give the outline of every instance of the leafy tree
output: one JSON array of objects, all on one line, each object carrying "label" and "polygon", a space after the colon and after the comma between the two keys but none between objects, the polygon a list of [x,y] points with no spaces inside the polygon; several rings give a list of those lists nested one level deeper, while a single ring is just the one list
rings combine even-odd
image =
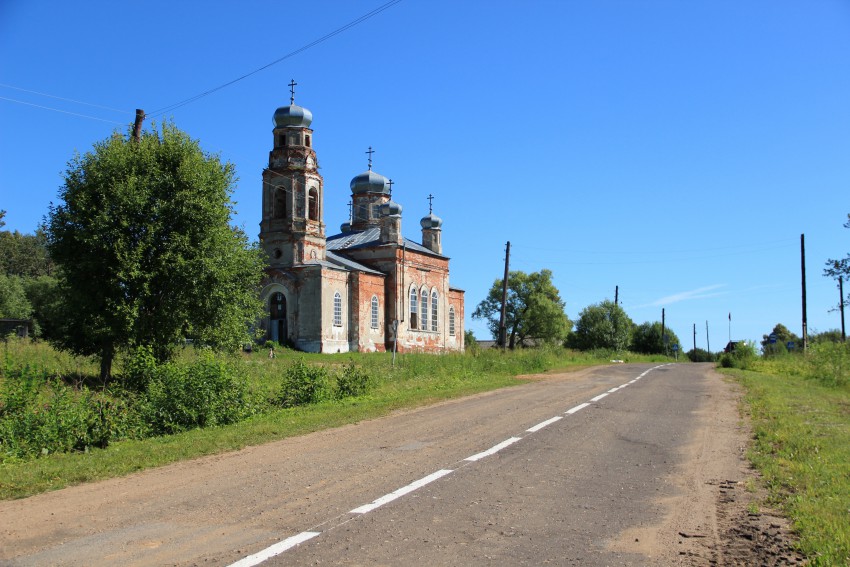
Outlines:
[{"label": "leafy tree", "polygon": [[32,308],[32,317],[34,321],[35,334],[41,338],[50,339],[55,337],[56,319],[61,307],[61,301],[59,300],[57,288],[58,283],[55,277],[45,275],[37,277],[23,279],[23,283],[27,298]]},{"label": "leafy tree", "polygon": [[[793,342],[799,348],[802,344],[800,337],[790,331],[788,328],[781,324],[777,324],[769,334],[763,335],[763,339],[761,343],[763,353],[767,356],[788,353],[787,342]],[[771,343],[770,334],[775,335],[776,343]]]},{"label": "leafy tree", "polygon": [[842,338],[841,331],[837,329],[832,329],[822,332],[809,334],[808,339],[808,343],[812,345],[826,343],[838,343],[842,342]]},{"label": "leafy tree", "polygon": [[715,355],[712,353],[700,348],[695,348],[687,352],[686,355],[691,362],[714,362],[716,359]]},{"label": "leafy tree", "polygon": [[466,352],[475,355],[479,354],[480,349],[477,340],[472,330],[465,330],[464,335],[464,344]]},{"label": "leafy tree", "polygon": [[22,279],[17,276],[8,276],[4,273],[0,273],[0,318],[28,319],[32,313],[32,308],[27,298]]},{"label": "leafy tree", "polygon": [[263,269],[263,257],[256,247],[249,246],[244,232],[231,226],[233,166],[203,152],[197,142],[169,123],[159,130],[145,131],[138,142],[116,135],[95,144],[92,151],[74,157],[69,163],[59,195],[61,203],[50,207],[46,228],[50,255],[59,267],[57,288],[61,301],[53,343],[77,354],[99,356],[103,381],[109,379],[113,360],[119,348],[149,345],[158,361],[167,360],[186,336],[219,349],[234,349],[248,339],[248,329],[262,311],[257,292]]},{"label": "leafy tree", "polygon": [[43,229],[39,228],[34,234],[23,234],[17,231],[0,231],[0,271],[8,275],[15,275],[25,277],[38,277],[44,275],[51,275],[55,269],[47,249],[47,237]]},{"label": "leafy tree", "polygon": [[663,330],[667,338],[666,345],[662,333],[662,326],[661,322],[645,322],[633,328],[632,337],[631,350],[638,353],[647,354],[662,354],[668,352],[672,345],[681,343],[678,337],[669,327]]},{"label": "leafy tree", "polygon": [[609,300],[605,300],[601,303],[589,306],[582,310],[576,323],[576,327],[568,342],[568,346],[582,350],[605,349],[616,351],[623,351],[629,346],[631,331],[634,325],[630,318],[620,306]]},{"label": "leafy tree", "polygon": [[[836,279],[843,278],[844,282],[850,282],[850,253],[844,259],[830,259],[826,261],[826,267],[824,270],[824,276]],[[845,305],[850,304],[850,291],[848,291],[847,299],[841,298]],[[850,228],[850,213],[847,214],[848,220],[843,226],[846,228]]]},{"label": "leafy tree", "polygon": [[[545,269],[538,272],[527,274],[521,271],[510,271],[508,278],[508,289],[505,322],[509,348],[514,349],[517,344],[522,345],[526,339],[532,338],[549,342],[562,342],[567,335],[572,325],[564,311],[565,303],[561,300],[558,290],[552,282],[552,271]],[[485,299],[477,306],[472,316],[477,319],[487,319],[488,326],[494,338],[498,340],[503,284],[503,280],[496,280]]]}]

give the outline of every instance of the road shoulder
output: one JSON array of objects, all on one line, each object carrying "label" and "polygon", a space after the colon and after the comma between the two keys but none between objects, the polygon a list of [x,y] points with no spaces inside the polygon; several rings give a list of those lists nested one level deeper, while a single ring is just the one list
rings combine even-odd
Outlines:
[{"label": "road shoulder", "polygon": [[742,409],[742,389],[738,384],[712,369],[707,369],[705,375],[705,391],[703,401],[695,416],[698,426],[692,440],[683,450],[683,464],[669,481],[677,487],[677,494],[662,501],[668,512],[661,525],[641,527],[624,532],[611,546],[615,550],[640,553],[653,559],[655,564],[692,566],[705,565],[790,565],[806,563],[794,549],[794,534],[787,519],[764,505],[765,490],[761,489],[757,471],[751,468],[745,456],[751,435],[748,419]]}]

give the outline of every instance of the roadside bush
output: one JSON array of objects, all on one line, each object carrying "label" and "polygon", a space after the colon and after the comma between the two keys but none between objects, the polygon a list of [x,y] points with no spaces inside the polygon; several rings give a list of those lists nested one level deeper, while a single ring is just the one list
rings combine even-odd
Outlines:
[{"label": "roadside bush", "polygon": [[328,398],[329,388],[328,389],[329,377],[327,370],[322,366],[308,366],[300,359],[286,369],[280,391],[276,398],[272,400],[272,404],[287,408],[315,403]]},{"label": "roadside bush", "polygon": [[84,387],[76,391],[55,379],[47,379],[42,375],[25,371],[18,377],[8,377],[3,381],[0,393],[0,457],[3,461],[23,459],[59,452],[80,451],[93,447],[105,447],[114,436],[120,421],[115,418],[115,404],[102,394],[93,392]]},{"label": "roadside bush", "polygon": [[687,356],[691,362],[714,362],[716,359],[714,354],[703,349],[697,348],[688,351]]},{"label": "roadside bush", "polygon": [[198,360],[190,364],[168,363],[157,368],[154,376],[149,382],[142,406],[142,411],[154,435],[169,434],[196,428],[234,423],[248,417],[254,413],[255,407],[246,383],[237,377],[230,365],[205,352]]},{"label": "roadside bush", "polygon": [[155,375],[157,367],[156,361],[151,347],[142,345],[130,352],[125,361],[122,379],[122,386],[127,389],[139,392],[145,391],[148,385]]},{"label": "roadside bush", "polygon": [[734,350],[730,353],[724,353],[721,357],[719,363],[722,368],[735,368],[743,370],[748,370],[753,368],[758,361],[758,357],[756,351],[754,343],[746,341],[739,341],[736,345]]},{"label": "roadside bush", "polygon": [[808,358],[810,363],[809,368],[808,378],[813,379],[828,387],[847,387],[850,383],[850,344],[826,342],[814,345],[809,349]]},{"label": "roadside bush", "polygon": [[338,399],[363,395],[370,389],[372,382],[370,375],[362,369],[355,365],[354,361],[351,361],[344,365],[341,371],[336,378],[336,384],[335,397]]}]

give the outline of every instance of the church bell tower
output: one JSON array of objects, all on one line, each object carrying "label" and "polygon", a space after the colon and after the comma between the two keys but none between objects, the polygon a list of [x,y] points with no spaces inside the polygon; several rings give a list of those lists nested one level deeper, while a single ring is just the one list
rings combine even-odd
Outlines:
[{"label": "church bell tower", "polygon": [[268,166],[263,172],[263,210],[259,236],[261,245],[268,255],[271,268],[285,268],[325,259],[326,240],[323,220],[323,180],[318,171],[318,163],[313,146],[312,113],[307,109],[294,104],[294,87],[298,84],[293,81],[289,84],[291,92],[290,105],[278,108],[273,115],[273,148],[270,152]]}]

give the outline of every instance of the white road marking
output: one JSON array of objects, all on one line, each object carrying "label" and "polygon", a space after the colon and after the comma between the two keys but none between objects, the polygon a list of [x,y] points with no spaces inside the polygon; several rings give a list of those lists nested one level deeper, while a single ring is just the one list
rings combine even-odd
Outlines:
[{"label": "white road marking", "polygon": [[255,554],[244,558],[228,567],[253,567],[294,547],[319,535],[322,532],[303,532],[295,536],[290,537]]},{"label": "white road marking", "polygon": [[545,427],[563,418],[560,416],[555,416],[555,417],[540,423],[526,430],[528,432],[536,432]]},{"label": "white road marking", "polygon": [[[257,565],[321,534],[322,532],[305,531],[295,536],[290,537],[259,552],[234,563],[228,567],[252,567]],[[351,514],[364,514],[409,493],[453,472],[453,470],[442,469],[438,471],[367,504],[352,510]],[[668,365],[664,364],[651,368],[629,382],[620,386],[612,388],[605,393],[596,396],[589,402],[580,404],[566,411],[565,415],[571,415],[602,399],[608,395],[628,386],[646,375],[653,370]],[[465,459],[467,461],[477,461],[493,454],[523,439],[512,437],[489,449]],[[527,432],[535,432],[561,419],[563,416],[555,416],[528,429]]]},{"label": "white road marking", "polygon": [[485,451],[466,458],[465,461],[476,461],[486,457],[494,454],[506,447],[521,440],[521,438],[512,437],[504,441]]},{"label": "white road marking", "polygon": [[373,501],[372,503],[361,506],[351,511],[352,514],[364,514],[420,488],[454,471],[447,470],[443,469],[436,472],[397,490]]}]

